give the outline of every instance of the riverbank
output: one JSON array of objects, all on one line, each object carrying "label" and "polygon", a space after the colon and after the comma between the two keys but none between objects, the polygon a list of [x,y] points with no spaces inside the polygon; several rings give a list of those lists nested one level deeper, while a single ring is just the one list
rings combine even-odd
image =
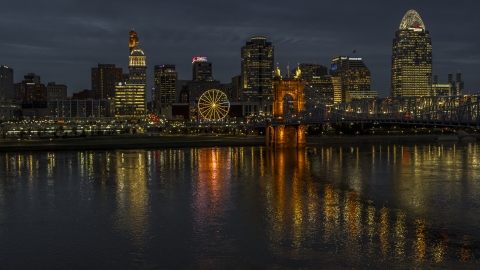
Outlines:
[{"label": "riverbank", "polygon": [[[12,140],[0,141],[0,152],[31,151],[64,151],[99,150],[138,149],[173,148],[204,147],[254,146],[265,146],[265,137],[259,136],[220,136],[192,135],[158,136],[132,135],[122,135],[120,136],[110,136],[88,137],[47,140],[25,140],[19,141]],[[318,145],[353,144],[373,144],[380,143],[384,144],[393,143],[436,142],[474,142],[480,140],[480,136],[471,136],[465,137],[453,135],[420,135],[416,136],[366,136],[346,137],[310,136],[306,138],[308,147],[314,147]]]},{"label": "riverbank", "polygon": [[216,147],[239,146],[261,146],[265,145],[265,137],[257,137],[207,136],[192,136],[188,135],[170,136],[156,136],[134,135],[121,135],[119,136],[110,136],[88,137],[47,140],[25,140],[19,141],[9,140],[0,142],[0,152],[29,151],[61,151],[92,150],[138,149],[171,148],[202,147]]},{"label": "riverbank", "polygon": [[328,137],[324,136],[314,137],[307,137],[307,146],[311,146],[329,144],[362,144],[369,143],[367,144],[378,143],[399,143],[422,142],[474,142],[479,140],[480,136],[476,135],[468,136],[446,135],[414,135],[410,136],[366,136],[344,137]]}]

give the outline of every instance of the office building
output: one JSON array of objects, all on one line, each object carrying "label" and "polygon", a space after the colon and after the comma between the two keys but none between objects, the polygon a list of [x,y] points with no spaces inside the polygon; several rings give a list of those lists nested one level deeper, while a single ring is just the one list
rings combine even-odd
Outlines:
[{"label": "office building", "polygon": [[192,81],[187,81],[184,85],[183,90],[188,90],[188,101],[190,108],[190,119],[197,119],[198,115],[197,109],[197,104],[199,99],[202,94],[208,90],[215,89],[220,90],[221,86],[219,81],[213,79],[213,73],[212,62],[209,62],[206,56],[195,56],[192,60]]},{"label": "office building", "polygon": [[250,112],[248,116],[267,116],[271,115],[273,98],[273,87],[272,83],[274,68],[274,47],[271,42],[267,42],[266,37],[260,36],[251,37],[251,42],[246,42],[246,45],[241,48],[241,81],[242,96],[246,111]]},{"label": "office building", "polygon": [[9,105],[11,102],[14,96],[13,70],[14,69],[7,67],[9,66],[0,65],[0,121],[10,120],[12,115],[11,110]]},{"label": "office building", "polygon": [[393,97],[412,96],[425,96],[430,94],[432,83],[432,42],[429,33],[424,24],[419,14],[414,10],[409,10],[402,19],[399,30],[395,32],[395,38],[393,39],[391,73],[391,93]]},{"label": "office building", "polygon": [[462,80],[462,76],[460,72],[460,71],[456,73],[456,79],[454,83],[453,84],[454,87],[453,88],[452,95],[456,95],[457,96],[462,95],[462,92],[464,88],[464,83]]},{"label": "office building", "polygon": [[207,57],[203,56],[197,56],[192,59],[192,81],[209,81],[213,80],[212,62],[208,61]]},{"label": "office building", "polygon": [[438,81],[438,77],[436,74],[434,77],[431,89],[431,91],[430,95],[435,96],[459,96],[461,95],[464,88],[464,83],[462,80],[462,76],[460,72],[458,72],[455,77],[455,81],[454,79],[454,75],[452,74],[448,74],[447,79],[447,83],[439,83]]},{"label": "office building", "polygon": [[100,99],[66,99],[64,100],[54,100],[49,102],[50,114],[51,117],[60,118],[84,118],[91,117],[89,118],[104,117],[110,117],[109,112],[113,102],[112,100]]},{"label": "office building", "polygon": [[14,90],[13,73],[13,69],[8,67],[9,66],[0,65],[0,101],[4,101],[6,100],[13,99],[14,95]]},{"label": "office building", "polygon": [[378,98],[378,94],[377,91],[368,90],[366,91],[349,91],[348,94],[349,95],[348,99],[351,101],[353,101],[365,99],[374,99]]},{"label": "office building", "polygon": [[432,86],[430,95],[433,96],[450,96],[452,93],[452,84],[450,83],[440,83],[436,82],[438,83],[433,83]]},{"label": "office building", "polygon": [[[334,104],[334,87],[332,77],[331,75],[322,75],[320,76],[311,76],[310,82],[306,83],[305,88],[305,100],[306,100],[312,103],[319,104],[326,104],[324,105]],[[341,84],[340,87],[340,92],[341,90]]]},{"label": "office building", "polygon": [[231,81],[232,91],[230,96],[229,97],[230,101],[235,102],[241,102],[242,100],[242,89],[241,76],[239,75],[236,76],[231,79]]},{"label": "office building", "polygon": [[178,74],[175,69],[175,65],[166,64],[162,65],[156,65],[154,69],[155,94],[151,101],[154,101],[154,106],[156,110],[160,110],[161,108],[165,108],[176,102],[177,82],[178,78]]},{"label": "office building", "polygon": [[314,76],[315,77],[325,76],[328,75],[328,68],[325,66],[317,64],[307,63],[300,63],[296,68],[291,71],[291,74],[296,74],[298,69],[299,71],[300,69],[300,77],[305,80],[307,84],[311,84],[313,80]]},{"label": "office building", "polygon": [[54,82],[49,82],[47,85],[47,101],[49,105],[51,101],[62,100],[66,100],[67,98],[67,86],[62,84],[57,84]]},{"label": "office building", "polygon": [[118,68],[113,64],[98,64],[98,67],[91,69],[91,89],[93,90],[96,99],[113,99],[115,96],[115,83],[118,82],[123,81],[122,68]]},{"label": "office building", "polygon": [[40,83],[40,77],[34,73],[29,73],[24,76],[24,80],[22,82],[14,84],[14,99],[21,103],[23,107],[28,108],[45,108],[47,104],[47,91],[45,85]]},{"label": "office building", "polygon": [[80,100],[91,99],[95,99],[94,91],[86,89],[77,93],[73,93],[72,96],[72,100]]},{"label": "office building", "polygon": [[[333,77],[340,77],[339,81],[341,85],[341,102],[346,102],[351,101],[347,98],[349,97],[348,92],[351,91],[370,91],[370,71],[364,63],[362,58],[352,58],[348,56],[339,56],[333,58],[331,64],[330,75]],[[337,101],[339,97],[337,92]]]},{"label": "office building", "polygon": [[139,42],[137,41],[130,53],[129,58],[129,70],[128,79],[125,81],[116,82],[115,89],[115,117],[127,120],[134,120],[136,121],[145,117],[147,112],[146,111],[146,58],[145,54],[141,48]]}]

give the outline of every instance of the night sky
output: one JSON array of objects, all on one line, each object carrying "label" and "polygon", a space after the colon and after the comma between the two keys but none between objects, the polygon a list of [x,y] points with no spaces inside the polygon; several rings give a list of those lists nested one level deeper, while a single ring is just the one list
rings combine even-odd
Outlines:
[{"label": "night sky", "polygon": [[153,66],[161,64],[176,64],[180,79],[191,79],[191,58],[196,55],[207,56],[213,63],[213,77],[227,84],[233,76],[240,74],[240,49],[252,36],[263,35],[275,46],[275,60],[285,75],[287,63],[292,68],[299,63],[315,63],[329,66],[331,58],[338,55],[348,55],[362,58],[371,72],[372,81],[371,88],[378,91],[380,96],[389,96],[391,53],[392,40],[404,14],[410,9],[414,9],[420,14],[432,38],[433,48],[433,74],[439,76],[439,82],[447,83],[447,74],[461,70],[465,84],[464,93],[477,93],[480,89],[480,21],[478,13],[480,0],[446,1],[389,1],[381,0],[321,1],[317,0],[291,1],[251,0],[235,1],[217,0],[139,1],[59,0],[21,1],[3,1],[0,8],[1,31],[0,50],[0,64],[14,68],[15,82],[21,81],[26,73],[33,72],[41,76],[42,84],[53,81],[67,84],[69,94],[91,88],[90,71],[100,63],[113,63],[127,71],[129,31],[133,28],[137,31],[140,43],[147,56],[147,88],[153,87]]}]

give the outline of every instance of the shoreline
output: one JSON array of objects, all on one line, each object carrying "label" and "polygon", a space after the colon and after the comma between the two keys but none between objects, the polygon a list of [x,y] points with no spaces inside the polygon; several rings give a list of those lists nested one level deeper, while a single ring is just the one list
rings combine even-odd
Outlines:
[{"label": "shoreline", "polygon": [[[101,150],[153,149],[204,147],[231,147],[254,146],[265,146],[265,137],[261,136],[254,136],[248,137],[197,135],[160,136],[129,135],[125,136],[107,136],[45,140],[28,140],[18,141],[10,140],[0,141],[0,152],[49,151],[79,151],[86,150],[90,151]],[[308,147],[331,145],[383,144],[398,143],[414,143],[418,142],[439,143],[474,142],[479,141],[480,136],[473,136],[463,137],[455,135],[417,135],[413,136],[372,136],[340,137],[312,136],[306,137]]]}]

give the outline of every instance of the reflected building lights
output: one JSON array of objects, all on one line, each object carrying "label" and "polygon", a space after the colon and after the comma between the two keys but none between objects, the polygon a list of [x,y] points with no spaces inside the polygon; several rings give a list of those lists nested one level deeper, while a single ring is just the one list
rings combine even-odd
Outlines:
[{"label": "reflected building lights", "polygon": [[380,223],[379,232],[380,246],[382,253],[384,256],[388,253],[390,248],[389,237],[389,227],[390,227],[389,223],[388,210],[384,207],[383,206],[380,210]]},{"label": "reflected building lights", "polygon": [[[318,245],[335,246],[337,254],[350,263],[380,257],[379,262],[448,262],[455,260],[474,260],[478,254],[474,248],[479,236],[461,235],[471,230],[471,225],[446,217],[466,202],[472,205],[480,205],[478,173],[479,168],[477,144],[421,144],[416,145],[361,146],[352,148],[320,147],[314,149],[269,151],[264,148],[206,148],[174,150],[101,152],[4,154],[0,156],[0,172],[14,176],[11,184],[0,180],[0,217],[4,217],[5,197],[25,193],[28,203],[38,205],[47,201],[48,210],[55,210],[59,191],[75,186],[87,205],[100,198],[104,200],[111,191],[115,196],[114,229],[128,236],[135,247],[144,247],[149,240],[148,235],[152,220],[150,195],[159,198],[175,198],[179,191],[186,191],[194,232],[204,243],[217,243],[207,237],[214,230],[220,239],[226,239],[225,229],[229,227],[231,208],[248,205],[248,211],[254,208],[253,221],[267,224],[256,233],[265,235],[269,251],[276,257],[294,259],[318,253]],[[368,166],[385,169],[392,173],[384,178],[372,177],[377,170],[369,170]],[[442,204],[442,212],[431,213],[429,208]],[[71,172],[77,174],[67,179],[54,178]],[[235,189],[240,186],[242,190],[235,195]],[[47,199],[39,202],[38,194]],[[95,193],[97,185],[102,192]],[[152,192],[152,186],[159,193]],[[466,215],[465,220],[473,220]]]},{"label": "reflected building lights", "polygon": [[395,244],[394,242],[395,248],[395,252],[394,254],[395,258],[399,259],[403,259],[405,256],[405,246],[406,242],[405,238],[406,230],[405,221],[406,217],[405,213],[401,212],[402,211],[397,211],[397,218],[396,220],[394,229],[395,233]]},{"label": "reflected building lights", "polygon": [[117,151],[116,156],[116,163],[117,187],[116,191],[117,201],[117,225],[119,230],[127,231],[131,237],[132,243],[137,246],[144,246],[146,242],[145,234],[148,227],[148,197],[147,188],[146,169],[144,164],[145,156],[145,150],[139,153],[131,152],[123,152]]},{"label": "reflected building lights", "polygon": [[425,259],[426,255],[426,251],[425,230],[425,225],[426,227],[425,221],[421,220],[416,220],[416,227],[415,231],[416,235],[416,238],[414,242],[414,250],[415,258],[417,262],[421,262]]}]

